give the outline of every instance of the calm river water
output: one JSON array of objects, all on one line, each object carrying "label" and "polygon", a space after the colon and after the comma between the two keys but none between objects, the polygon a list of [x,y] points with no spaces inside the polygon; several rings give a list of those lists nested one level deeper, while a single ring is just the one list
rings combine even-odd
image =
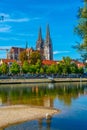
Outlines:
[{"label": "calm river water", "polygon": [[59,114],[54,115],[51,119],[48,120],[44,119],[36,120],[32,121],[28,121],[20,124],[7,127],[8,128],[0,129],[1,130],[87,130],[87,83],[83,83],[79,82],[81,83],[63,83],[51,84],[53,83],[45,84],[34,84],[16,85],[0,85],[0,105],[1,107],[4,105],[24,104],[40,106],[46,107],[50,107],[57,108],[61,110],[61,113]]}]

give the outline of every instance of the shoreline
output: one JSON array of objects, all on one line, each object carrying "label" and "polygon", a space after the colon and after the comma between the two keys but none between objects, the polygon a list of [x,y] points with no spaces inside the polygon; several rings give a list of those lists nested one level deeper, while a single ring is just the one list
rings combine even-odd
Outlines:
[{"label": "shoreline", "polygon": [[27,121],[35,120],[43,118],[46,118],[46,114],[48,114],[49,117],[50,115],[50,117],[55,114],[60,113],[60,111],[56,109],[51,108],[39,107],[30,106],[24,105],[11,105],[13,106],[8,106],[0,107],[0,128],[4,128],[9,126],[15,124],[21,123]]},{"label": "shoreline", "polygon": [[48,79],[44,78],[40,79],[36,79],[32,78],[34,79],[0,79],[0,84],[26,84],[39,83],[55,83],[68,82],[87,82],[87,78],[60,78]]}]

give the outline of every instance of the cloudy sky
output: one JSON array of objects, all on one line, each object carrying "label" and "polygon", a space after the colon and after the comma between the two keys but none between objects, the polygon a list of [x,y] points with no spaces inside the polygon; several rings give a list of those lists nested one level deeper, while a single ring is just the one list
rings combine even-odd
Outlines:
[{"label": "cloudy sky", "polygon": [[[46,36],[46,27],[48,23],[50,27],[50,32],[53,45],[54,59],[58,59],[56,60],[62,59],[63,56],[69,56],[72,58],[79,58],[79,56],[77,52],[72,47],[73,44],[74,46],[79,39],[76,35],[75,35],[73,30],[77,23],[77,12],[79,7],[82,6],[81,0],[35,0],[0,0],[0,48],[10,48],[11,46],[24,47],[26,46],[26,40],[28,43],[28,47],[31,47],[35,48],[38,35],[38,30],[41,25],[42,29],[42,35],[44,40]],[[1,51],[0,49],[0,58],[4,58],[6,55],[5,51]]]}]

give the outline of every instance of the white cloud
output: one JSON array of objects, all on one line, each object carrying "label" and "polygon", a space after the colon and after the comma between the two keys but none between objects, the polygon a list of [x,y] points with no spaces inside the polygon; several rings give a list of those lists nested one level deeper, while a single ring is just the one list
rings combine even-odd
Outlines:
[{"label": "white cloud", "polygon": [[10,49],[12,47],[10,46],[0,46],[0,49]]},{"label": "white cloud", "polygon": [[7,19],[6,19],[2,22],[28,22],[30,20],[27,18],[13,19],[9,18]]},{"label": "white cloud", "polygon": [[27,18],[23,16],[23,18],[12,18],[9,14],[1,13],[0,14],[0,22],[5,22],[3,23],[8,22],[14,22],[18,23],[32,21],[33,20],[37,20],[42,19],[38,17],[28,18]]},{"label": "white cloud", "polygon": [[20,39],[15,37],[0,37],[0,40],[7,41],[14,40],[18,41],[19,40],[20,42]]},{"label": "white cloud", "polygon": [[6,18],[9,18],[10,17],[9,14],[1,13],[0,12],[0,16],[2,16]]},{"label": "white cloud", "polygon": [[54,51],[53,53],[54,55],[59,54],[66,53],[70,53],[70,51]]},{"label": "white cloud", "polygon": [[[27,22],[31,19],[27,18],[17,18],[19,19],[15,18],[12,18],[9,14],[1,13],[0,14],[0,22]],[[3,20],[2,18],[3,16]]]},{"label": "white cloud", "polygon": [[11,26],[4,26],[6,27],[2,26],[4,27],[0,27],[0,33],[5,32],[11,32]]}]

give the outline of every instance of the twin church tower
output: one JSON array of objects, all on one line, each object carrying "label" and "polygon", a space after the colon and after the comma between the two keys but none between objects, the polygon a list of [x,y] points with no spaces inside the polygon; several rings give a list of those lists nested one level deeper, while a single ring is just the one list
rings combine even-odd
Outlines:
[{"label": "twin church tower", "polygon": [[49,25],[47,25],[46,34],[46,38],[44,41],[42,37],[42,32],[41,27],[40,27],[38,35],[38,40],[36,42],[36,50],[40,51],[42,58],[42,59],[49,60],[53,60],[53,50],[52,43],[50,35],[50,32]]},{"label": "twin church tower", "polygon": [[[47,25],[46,34],[46,39],[44,40],[43,41],[41,28],[39,29],[38,40],[36,42],[36,50],[39,51],[43,60],[53,60],[53,54],[52,43],[50,35],[50,32],[49,25]],[[7,54],[7,59],[10,59],[19,60],[19,56],[20,52],[24,51],[26,49],[24,48],[12,47]],[[28,57],[33,50],[34,52],[34,49],[29,48],[25,47],[27,48],[26,51],[28,55]]]}]

